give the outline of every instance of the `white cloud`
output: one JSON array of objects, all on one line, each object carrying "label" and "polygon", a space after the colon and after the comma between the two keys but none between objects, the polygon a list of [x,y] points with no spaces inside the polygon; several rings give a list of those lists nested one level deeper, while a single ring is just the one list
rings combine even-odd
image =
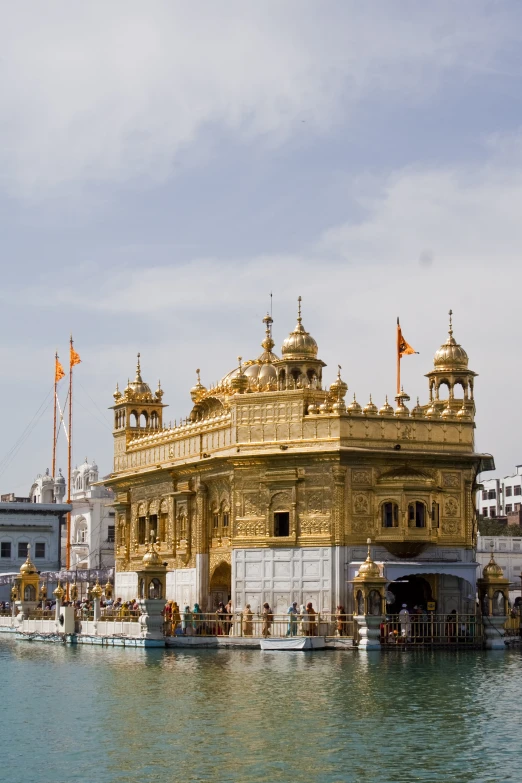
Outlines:
[{"label": "white cloud", "polygon": [[405,93],[409,100],[426,100],[449,69],[465,80],[473,73],[498,69],[501,56],[522,33],[511,17],[497,6],[492,12],[484,2],[439,3],[435,9],[412,4],[377,2],[370,6],[358,2],[330,3],[327,8],[300,2],[229,3],[136,2],[132,0],[77,2],[59,0],[45,5],[11,4],[2,16],[0,74],[3,120],[0,130],[0,161],[5,189],[26,196],[43,197],[50,189],[92,182],[123,182],[139,176],[156,180],[167,178],[206,129],[216,126],[246,142],[254,138],[269,144],[283,144],[306,120],[308,133],[323,133],[342,118],[346,119],[364,96],[389,93],[395,102]]}]

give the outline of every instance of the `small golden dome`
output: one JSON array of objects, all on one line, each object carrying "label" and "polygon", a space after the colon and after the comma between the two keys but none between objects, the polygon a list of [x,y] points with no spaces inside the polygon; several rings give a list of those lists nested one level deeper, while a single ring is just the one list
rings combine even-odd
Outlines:
[{"label": "small golden dome", "polygon": [[456,418],[456,414],[454,410],[448,405],[448,406],[444,408],[441,414],[441,418],[446,419],[452,419]]},{"label": "small golden dome", "polygon": [[101,596],[103,592],[103,590],[99,582],[98,577],[95,584],[91,590],[91,594],[93,598],[101,598]]},{"label": "small golden dome", "polygon": [[346,412],[346,405],[343,399],[341,398],[342,399],[338,399],[333,403],[332,408],[332,412],[333,412],[338,414]]},{"label": "small golden dome", "polygon": [[200,370],[199,367],[196,371],[197,377],[197,381],[196,385],[191,388],[190,393],[192,401],[196,403],[200,400],[203,395],[207,390],[201,383],[200,378]]},{"label": "small golden dome", "polygon": [[317,358],[318,347],[316,342],[312,336],[305,330],[302,324],[301,309],[301,298],[299,295],[298,300],[298,315],[296,327],[284,341],[281,349],[282,355],[286,358]]},{"label": "small golden dome", "polygon": [[360,414],[362,413],[362,409],[359,403],[357,402],[355,393],[354,393],[352,402],[347,406],[347,410],[352,414]]},{"label": "small golden dome", "polygon": [[378,414],[378,410],[377,406],[373,403],[372,396],[370,393],[369,401],[365,407],[363,409],[363,413],[370,416]]},{"label": "small golden dome", "polygon": [[161,566],[161,561],[157,550],[151,540],[147,551],[144,556],[142,560],[143,567],[153,568]]},{"label": "small golden dome", "polygon": [[483,576],[485,579],[492,578],[503,578],[503,571],[502,567],[498,565],[494,559],[493,553],[492,551],[489,563],[485,567],[483,570]]},{"label": "small golden dome", "polygon": [[325,414],[330,412],[330,407],[327,400],[325,398],[325,400],[319,407],[319,413],[321,414]]},{"label": "small golden dome", "polygon": [[61,585],[60,581],[59,580],[57,586],[53,592],[53,596],[54,595],[56,599],[61,601],[65,594],[65,592]]},{"label": "small golden dome", "polygon": [[244,393],[249,385],[249,381],[247,377],[244,373],[242,367],[242,357],[238,357],[239,367],[237,372],[230,379],[230,386],[231,390],[235,393]]},{"label": "small golden dome", "polygon": [[153,396],[149,385],[144,382],[141,376],[140,353],[137,353],[137,359],[136,376],[133,382],[128,381],[127,387],[125,388],[124,395],[128,400],[145,401],[153,401]]},{"label": "small golden dome", "polygon": [[160,402],[161,402],[164,392],[162,388],[161,387],[161,383],[159,379],[158,382],[158,386],[155,393],[155,399]]},{"label": "small golden dome", "polygon": [[370,548],[371,548],[371,539],[367,539],[368,549],[367,557],[365,562],[361,565],[356,576],[357,577],[365,577],[368,579],[381,576],[379,566],[372,560]]},{"label": "small golden dome", "polygon": [[28,551],[27,558],[20,568],[20,574],[24,574],[29,575],[38,573],[35,566],[32,562],[30,558],[30,546],[28,543]]},{"label": "small golden dome", "polygon": [[391,406],[388,401],[388,397],[386,394],[385,403],[379,410],[379,415],[383,416],[388,415],[393,415],[394,411],[392,406]]},{"label": "small golden dome", "polygon": [[439,418],[440,416],[439,412],[435,405],[431,403],[429,408],[426,410],[425,414],[426,418],[430,418],[432,419]]},{"label": "small golden dome", "polygon": [[334,396],[339,399],[343,399],[346,395],[348,389],[348,385],[342,380],[341,375],[341,367],[342,366],[338,365],[338,371],[336,380],[330,385],[330,393],[332,397]]},{"label": "small golden dome", "polygon": [[469,361],[467,353],[456,341],[453,336],[452,321],[452,309],[449,312],[450,319],[449,324],[449,333],[447,341],[439,348],[434,357],[434,367],[439,370],[467,370]]},{"label": "small golden dome", "polygon": [[463,420],[471,420],[471,416],[467,409],[463,406],[464,407],[460,408],[456,415],[458,419]]},{"label": "small golden dome", "polygon": [[308,406],[307,411],[308,414],[313,415],[317,414],[319,410],[318,406],[317,405],[313,400]]},{"label": "small golden dome", "polygon": [[113,394],[113,397],[116,402],[118,402],[122,397],[123,396],[119,389],[119,386],[117,382],[116,388]]},{"label": "small golden dome", "polygon": [[415,418],[421,418],[424,416],[424,412],[422,407],[420,406],[419,397],[417,397],[417,401],[415,406],[411,411],[411,416]]}]

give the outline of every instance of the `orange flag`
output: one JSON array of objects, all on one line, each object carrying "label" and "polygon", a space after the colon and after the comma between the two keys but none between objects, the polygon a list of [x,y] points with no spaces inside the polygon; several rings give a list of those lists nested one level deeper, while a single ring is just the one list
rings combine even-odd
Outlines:
[{"label": "orange flag", "polygon": [[70,350],[70,366],[71,368],[77,364],[81,362],[80,356],[79,355],[73,348],[72,340],[71,339]]},{"label": "orange flag", "polygon": [[407,355],[414,354],[418,353],[407,343],[402,334],[402,330],[398,321],[397,328],[397,345],[398,355],[401,359],[403,355]]},{"label": "orange flag", "polygon": [[65,373],[63,367],[59,361],[58,359],[58,355],[56,353],[55,360],[55,383],[58,383],[64,376],[65,378]]}]

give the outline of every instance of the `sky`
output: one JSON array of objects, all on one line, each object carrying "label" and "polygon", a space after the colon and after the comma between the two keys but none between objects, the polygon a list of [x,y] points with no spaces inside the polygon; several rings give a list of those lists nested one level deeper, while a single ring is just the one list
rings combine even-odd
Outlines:
[{"label": "sky", "polygon": [[[73,463],[95,458],[103,476],[112,468],[112,392],[135,374],[136,352],[141,351],[142,374],[153,390],[161,378],[167,421],[187,416],[197,367],[206,386],[237,366],[237,356],[256,358],[264,335],[262,320],[273,298],[275,352],[295,325],[297,296],[303,296],[303,323],[318,342],[327,384],[334,380],[338,363],[353,395],[364,405],[370,393],[379,407],[395,390],[395,323],[400,315],[404,336],[420,354],[403,358],[403,384],[412,399],[426,402],[433,355],[447,335],[449,308],[454,311],[454,331],[476,373],[476,450],[494,454],[499,477],[522,464],[519,343],[522,278],[522,4],[516,0],[421,3],[414,0],[214,2],[63,0],[17,4],[0,0],[0,251],[1,401],[4,421],[0,446],[0,491],[26,495],[35,476],[51,466],[54,352],[66,363],[70,332],[83,362],[75,368]],[[66,471],[66,440],[60,432],[57,465]],[[59,385],[60,405],[65,403],[67,380]]]}]

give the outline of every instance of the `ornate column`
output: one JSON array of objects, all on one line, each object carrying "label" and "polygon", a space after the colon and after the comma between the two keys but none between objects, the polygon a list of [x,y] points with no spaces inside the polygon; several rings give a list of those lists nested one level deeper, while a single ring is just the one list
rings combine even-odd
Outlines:
[{"label": "ornate column", "polygon": [[492,550],[489,563],[483,570],[483,577],[477,580],[477,584],[481,609],[486,649],[506,650],[504,639],[505,631],[504,627],[509,613],[508,603],[509,589],[509,580],[503,577],[503,569],[495,562]]},{"label": "ornate column", "polygon": [[[208,602],[209,590],[209,559],[208,548],[209,544],[208,539],[207,508],[208,504],[207,499],[208,493],[207,486],[201,482],[198,487],[195,502],[195,519],[194,521],[196,529],[196,598],[202,611],[206,611]],[[231,522],[229,517],[229,527]]]},{"label": "ornate column", "polygon": [[379,566],[371,559],[371,539],[367,539],[368,552],[366,561],[362,564],[356,576],[352,581],[354,586],[354,619],[358,625],[360,639],[358,646],[360,650],[377,650],[381,649],[380,636],[380,625],[384,622],[385,606],[385,594],[384,587],[387,580],[381,576]]},{"label": "ornate column", "polygon": [[334,544],[339,546],[344,544],[345,522],[345,492],[346,468],[339,465],[334,465],[332,469],[332,473],[334,484],[333,517],[333,534]]},{"label": "ornate column", "polygon": [[142,639],[160,642],[164,640],[163,629],[163,616],[162,611],[165,604],[166,578],[166,568],[161,561],[160,557],[155,545],[151,542],[140,566],[137,570],[139,603],[141,614],[139,621],[140,625],[140,635]]}]

